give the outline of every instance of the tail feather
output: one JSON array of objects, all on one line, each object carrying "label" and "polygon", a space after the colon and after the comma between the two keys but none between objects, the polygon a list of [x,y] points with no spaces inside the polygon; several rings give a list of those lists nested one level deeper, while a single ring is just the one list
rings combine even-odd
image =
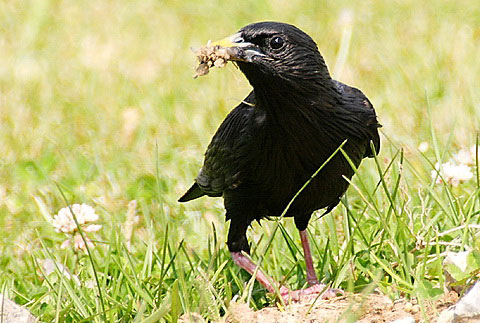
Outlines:
[{"label": "tail feather", "polygon": [[206,195],[206,193],[201,190],[197,183],[194,183],[187,191],[178,201],[179,202],[186,202],[200,197],[204,195]]}]

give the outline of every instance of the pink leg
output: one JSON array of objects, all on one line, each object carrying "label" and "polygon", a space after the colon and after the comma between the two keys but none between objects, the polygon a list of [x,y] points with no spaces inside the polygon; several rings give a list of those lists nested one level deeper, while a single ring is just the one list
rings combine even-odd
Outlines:
[{"label": "pink leg", "polygon": [[[231,252],[232,260],[233,258],[234,263],[248,272],[252,275],[257,267],[249,258],[245,256],[240,252]],[[257,272],[256,277],[257,281],[261,283],[270,293],[274,293],[275,290],[270,281],[274,282],[273,278],[268,277],[259,269]]]},{"label": "pink leg", "polygon": [[307,281],[310,287],[311,286],[316,285],[319,283],[314,269],[312,257],[308,238],[307,234],[307,230],[306,229],[302,231],[299,231],[303,249],[306,266]]},{"label": "pink leg", "polygon": [[[328,289],[325,285],[321,284],[316,283],[306,289],[291,291],[284,286],[280,286],[279,291],[285,303],[287,304],[291,301],[296,301],[300,300],[301,296],[322,294],[320,298],[325,299],[336,297],[339,294],[343,294],[343,291],[336,289]],[[247,257],[240,252],[231,252],[232,258],[235,264],[242,268],[251,274],[253,274],[257,266]],[[257,281],[263,285],[270,293],[275,293],[275,289],[271,282],[277,284],[273,279],[264,274],[261,270],[257,270],[256,277]],[[311,254],[309,253],[311,270],[316,281],[316,278],[313,267],[313,263],[311,260]],[[310,250],[307,241],[308,252]],[[302,237],[302,246],[304,241]],[[307,278],[308,276],[308,268],[307,270]],[[309,283],[311,283],[311,279],[309,279]]]}]

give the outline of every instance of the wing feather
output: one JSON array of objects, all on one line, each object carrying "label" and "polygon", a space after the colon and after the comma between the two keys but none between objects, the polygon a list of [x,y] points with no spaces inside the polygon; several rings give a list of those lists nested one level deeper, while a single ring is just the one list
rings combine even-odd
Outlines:
[{"label": "wing feather", "polygon": [[255,98],[252,91],[244,101],[232,110],[220,126],[214,136],[206,151],[205,156],[204,164],[197,177],[196,182],[202,191],[211,196],[219,196],[226,190],[234,188],[241,184],[241,171],[245,162],[248,157],[248,146],[250,142],[252,127],[249,127],[254,111]]}]

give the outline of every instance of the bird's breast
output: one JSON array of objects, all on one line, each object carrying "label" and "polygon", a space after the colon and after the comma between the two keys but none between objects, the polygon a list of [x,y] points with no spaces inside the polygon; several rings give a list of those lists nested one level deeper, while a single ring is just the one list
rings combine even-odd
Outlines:
[{"label": "bird's breast", "polygon": [[[316,171],[330,156],[337,146],[327,144],[320,131],[313,131],[308,135],[301,138],[289,136],[288,132],[275,127],[258,134],[255,152],[251,154],[256,157],[251,161],[247,179],[248,186],[260,197],[272,216],[279,215],[295,195]],[[300,212],[309,212],[327,206],[344,193],[348,185],[342,176],[352,177],[353,172],[344,158],[339,155],[331,160],[309,184],[297,198],[291,208]]]}]

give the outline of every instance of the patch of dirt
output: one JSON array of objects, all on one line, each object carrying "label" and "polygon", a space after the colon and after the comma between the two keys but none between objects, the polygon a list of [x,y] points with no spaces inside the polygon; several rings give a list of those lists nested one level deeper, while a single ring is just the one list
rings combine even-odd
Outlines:
[{"label": "patch of dirt", "polygon": [[386,296],[378,294],[364,295],[358,294],[327,300],[304,299],[302,302],[294,303],[283,308],[279,307],[267,307],[255,312],[246,304],[232,303],[227,314],[222,320],[222,322],[230,323],[259,322],[280,322],[278,323],[305,322],[313,323],[322,322],[344,322],[348,321],[353,322],[368,323],[377,322],[390,322],[409,317],[413,317],[417,323],[425,321],[425,315],[427,320],[434,323],[440,312],[457,302],[459,296],[454,292],[448,292],[439,299],[425,304],[425,314],[422,313],[421,307],[414,301],[403,300],[392,301]]},{"label": "patch of dirt", "polygon": [[214,66],[218,68],[224,67],[227,63],[230,58],[230,49],[219,46],[218,45],[214,46],[207,44],[207,45],[195,50],[193,50],[196,55],[199,62],[194,78],[201,76],[207,75],[209,73],[209,69]]}]

